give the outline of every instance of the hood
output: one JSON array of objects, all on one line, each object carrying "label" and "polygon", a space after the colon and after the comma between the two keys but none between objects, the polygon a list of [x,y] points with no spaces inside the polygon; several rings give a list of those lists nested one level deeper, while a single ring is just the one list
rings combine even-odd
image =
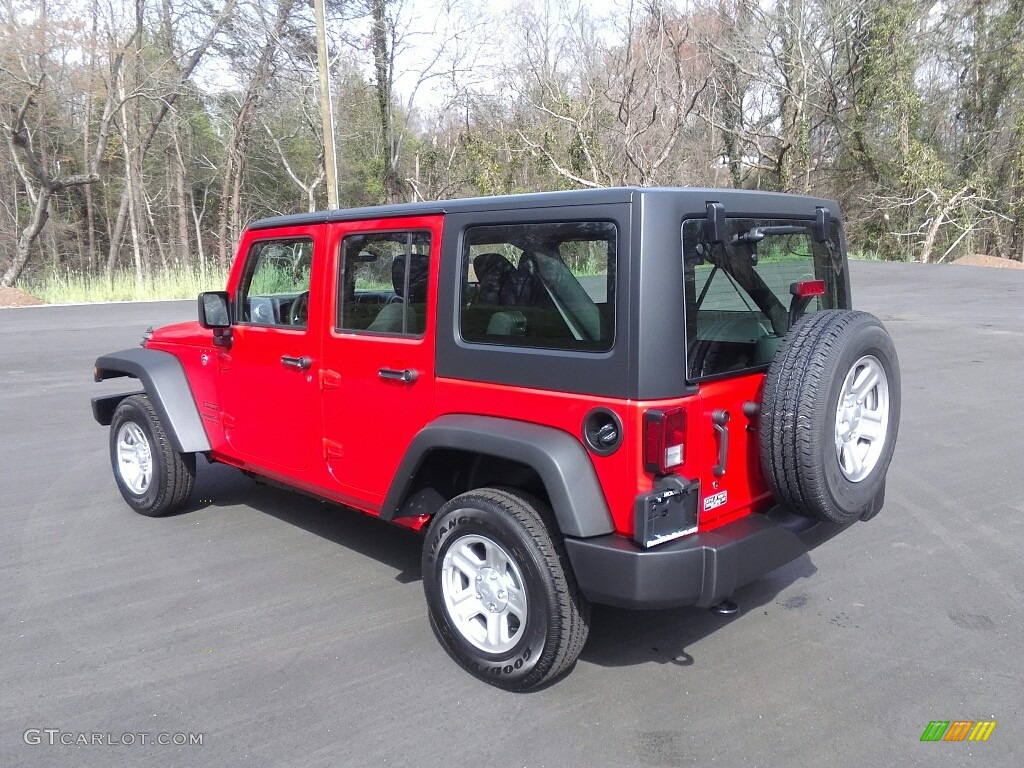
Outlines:
[{"label": "hood", "polygon": [[154,330],[148,340],[152,342],[176,344],[209,345],[212,341],[212,332],[201,327],[196,320],[163,326]]}]

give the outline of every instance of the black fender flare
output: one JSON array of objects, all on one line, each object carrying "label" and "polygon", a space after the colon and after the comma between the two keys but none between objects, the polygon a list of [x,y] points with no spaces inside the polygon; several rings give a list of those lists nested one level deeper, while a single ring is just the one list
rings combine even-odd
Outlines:
[{"label": "black fender flare", "polygon": [[[98,382],[112,378],[131,377],[139,380],[158,414],[175,450],[181,453],[207,452],[212,448],[203,425],[186,375],[179,359],[171,353],[143,348],[133,348],[98,357],[95,364],[94,379]],[[95,397],[92,404],[94,417],[103,426],[109,425],[114,411],[121,400],[134,393]]]},{"label": "black fender flare", "polygon": [[566,432],[554,428],[503,418],[450,414],[438,418],[418,432],[409,447],[396,473],[382,507],[380,517],[387,520],[395,518],[424,459],[434,449],[453,449],[514,460],[533,468],[543,481],[561,532],[564,536],[591,537],[615,532],[612,517],[589,455],[579,440]]}]

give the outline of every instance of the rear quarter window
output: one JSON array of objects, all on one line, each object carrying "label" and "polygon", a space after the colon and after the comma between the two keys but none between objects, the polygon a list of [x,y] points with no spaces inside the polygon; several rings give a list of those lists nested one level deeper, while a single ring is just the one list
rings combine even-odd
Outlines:
[{"label": "rear quarter window", "polygon": [[613,346],[615,323],[615,275],[617,232],[614,222],[550,222],[468,227],[464,234],[461,285],[463,302],[460,313],[460,334],[465,341],[486,344],[586,351],[608,351]]}]

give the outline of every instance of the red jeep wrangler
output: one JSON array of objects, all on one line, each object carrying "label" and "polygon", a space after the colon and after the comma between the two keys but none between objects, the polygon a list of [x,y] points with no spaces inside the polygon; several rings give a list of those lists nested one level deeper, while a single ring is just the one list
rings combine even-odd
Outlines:
[{"label": "red jeep wrangler", "polygon": [[93,416],[110,430],[110,453],[116,482],[129,505],[146,516],[182,509],[193,490],[196,455],[388,520],[426,530],[421,569],[430,621],[446,652],[473,675],[510,691],[536,688],[572,667],[586,639],[591,601],[638,609],[693,605],[730,610],[732,592],[879,510],[899,423],[900,383],[897,356],[887,332],[874,316],[852,310],[838,205],[828,200],[744,191],[684,189],[605,189],[413,204],[276,217],[256,222],[244,233],[226,291],[201,294],[197,321],[157,329],[137,348],[99,357],[94,378],[134,377],[144,391],[94,399]]}]

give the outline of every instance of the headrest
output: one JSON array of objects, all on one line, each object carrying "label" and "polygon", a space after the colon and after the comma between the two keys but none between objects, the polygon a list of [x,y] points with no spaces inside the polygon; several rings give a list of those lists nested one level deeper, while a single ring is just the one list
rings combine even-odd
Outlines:
[{"label": "headrest", "polygon": [[426,301],[429,270],[429,256],[425,254],[412,254],[409,278],[409,297],[404,297],[405,265],[405,255],[398,256],[393,260],[392,269],[392,280],[395,293],[413,303],[422,303]]},{"label": "headrest", "polygon": [[503,254],[493,252],[477,254],[473,261],[473,266],[478,282],[483,282],[485,278],[495,279],[499,280],[509,274],[516,272],[516,268]]},{"label": "headrest", "polygon": [[479,287],[477,298],[477,303],[504,306],[514,306],[517,302],[518,293],[516,276],[517,272],[516,268],[504,255],[497,253],[483,253],[476,256],[473,261],[473,265]]}]

